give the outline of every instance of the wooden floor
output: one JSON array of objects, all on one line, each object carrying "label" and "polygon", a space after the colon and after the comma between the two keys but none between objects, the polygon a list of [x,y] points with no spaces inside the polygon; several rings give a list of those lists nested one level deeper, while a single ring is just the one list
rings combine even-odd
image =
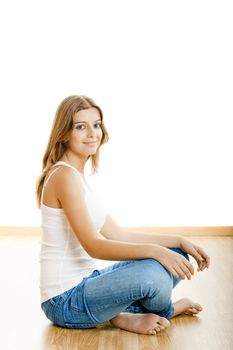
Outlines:
[{"label": "wooden floor", "polygon": [[205,247],[211,257],[211,266],[209,270],[201,273],[196,273],[191,281],[183,281],[174,289],[173,301],[186,295],[202,304],[203,310],[199,317],[185,316],[179,316],[173,319],[169,328],[156,336],[144,336],[117,329],[107,325],[101,328],[88,330],[72,330],[64,329],[54,326],[45,317],[40,308],[39,297],[39,236],[18,235],[14,236],[0,236],[0,274],[1,278],[0,299],[0,349],[7,350],[76,350],[152,350],[158,349],[165,350],[233,350],[233,237],[190,238],[191,240],[200,244]]}]

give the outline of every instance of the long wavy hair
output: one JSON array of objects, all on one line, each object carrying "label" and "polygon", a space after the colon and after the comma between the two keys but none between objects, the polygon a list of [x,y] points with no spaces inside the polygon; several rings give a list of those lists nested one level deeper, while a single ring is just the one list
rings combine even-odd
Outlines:
[{"label": "long wavy hair", "polygon": [[102,137],[100,145],[96,153],[90,156],[92,164],[92,173],[96,172],[98,168],[99,158],[99,150],[101,146],[108,141],[109,137],[103,121],[103,114],[101,109],[92,99],[88,97],[83,95],[79,96],[78,95],[74,95],[66,98],[60,103],[56,112],[46,150],[43,158],[42,167],[42,172],[37,182],[36,187],[36,191],[38,206],[40,207],[41,200],[41,196],[43,185],[47,174],[51,168],[55,163],[61,159],[67,149],[67,143],[70,138],[73,128],[73,116],[78,112],[82,110],[87,109],[94,107],[99,111],[102,123],[101,124],[102,133]]}]

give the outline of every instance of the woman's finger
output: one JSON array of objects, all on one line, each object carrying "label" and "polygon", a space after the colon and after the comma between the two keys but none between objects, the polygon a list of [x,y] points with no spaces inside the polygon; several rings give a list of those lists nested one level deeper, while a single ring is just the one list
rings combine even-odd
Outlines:
[{"label": "woman's finger", "polygon": [[185,279],[186,275],[185,273],[179,265],[175,265],[174,267],[173,265],[174,270],[176,271],[178,275],[181,279]]},{"label": "woman's finger", "polygon": [[189,270],[192,275],[194,275],[194,269],[192,264],[186,259],[184,259],[183,262],[185,265]]},{"label": "woman's finger", "polygon": [[169,271],[174,277],[179,278],[179,275],[173,267],[170,267]]},{"label": "woman's finger", "polygon": [[[174,268],[178,274],[179,274],[180,278],[185,279],[186,276],[189,280],[191,279],[191,275],[192,275],[190,270],[189,269],[184,263],[183,261],[182,263],[175,265]],[[192,266],[191,263],[190,265]]]},{"label": "woman's finger", "polygon": [[210,263],[210,259],[209,255],[200,247],[198,246],[194,247],[196,248],[196,252],[197,250],[198,252],[201,256],[205,260],[207,268],[209,268]]},{"label": "woman's finger", "polygon": [[183,263],[181,267],[187,278],[190,280],[192,275],[190,271],[187,266],[186,266],[184,262]]},{"label": "woman's finger", "polygon": [[194,247],[193,249],[190,253],[195,259],[199,265],[200,262],[201,264],[203,260],[203,258],[202,257]]}]

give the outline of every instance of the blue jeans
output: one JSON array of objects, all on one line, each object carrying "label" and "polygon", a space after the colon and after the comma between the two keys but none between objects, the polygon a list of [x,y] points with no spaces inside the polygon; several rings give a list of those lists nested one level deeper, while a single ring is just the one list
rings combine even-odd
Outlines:
[{"label": "blue jeans", "polygon": [[[92,328],[104,323],[113,318],[122,312],[139,313],[153,313],[169,319],[173,316],[174,310],[171,301],[172,290],[181,279],[173,276],[157,261],[153,259],[144,259],[142,260],[132,260],[119,262],[100,270],[94,270],[91,274],[75,287],[42,303],[41,306],[48,319],[58,326],[69,328]],[[169,248],[182,255],[189,260],[188,255],[178,248]]]}]

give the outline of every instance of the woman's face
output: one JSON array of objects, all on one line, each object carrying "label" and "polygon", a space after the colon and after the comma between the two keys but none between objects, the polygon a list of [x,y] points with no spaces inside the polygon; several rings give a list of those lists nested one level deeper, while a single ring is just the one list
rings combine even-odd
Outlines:
[{"label": "woman's face", "polygon": [[101,117],[98,109],[94,108],[90,108],[88,109],[82,110],[76,113],[73,118],[73,128],[70,139],[68,142],[69,149],[74,153],[82,157],[86,158],[91,155],[94,155],[98,149],[103,135],[101,127]]}]

